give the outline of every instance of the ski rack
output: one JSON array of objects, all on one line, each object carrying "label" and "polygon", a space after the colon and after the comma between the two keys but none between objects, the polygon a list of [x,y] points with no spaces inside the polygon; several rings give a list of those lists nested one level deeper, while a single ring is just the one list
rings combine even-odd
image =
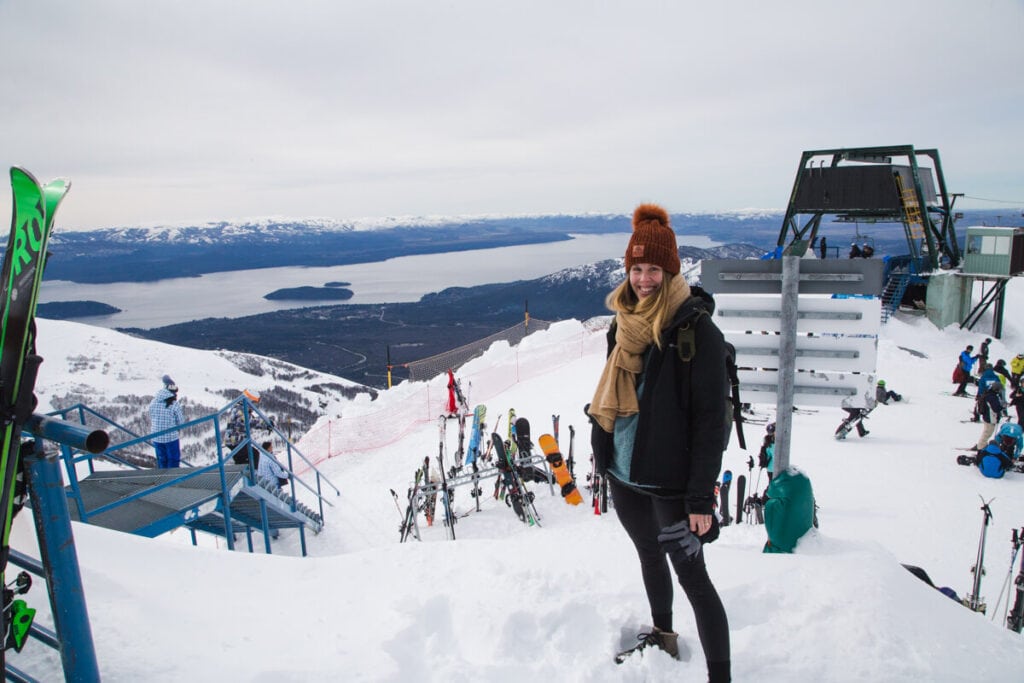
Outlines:
[{"label": "ski rack", "polygon": [[[498,477],[500,473],[497,467],[493,465],[474,473],[470,471],[447,477],[447,488],[451,491],[457,487],[469,484],[478,483],[483,480]],[[551,495],[555,495],[554,477],[543,453],[514,459],[516,467],[531,466],[543,463]],[[421,484],[412,503],[418,510],[420,501],[425,500],[428,496],[441,494],[444,486],[442,482],[437,482]],[[417,515],[413,515],[413,528],[418,541],[420,536],[418,523],[416,519]]]},{"label": "ski rack", "polygon": [[[103,451],[109,443],[109,436],[103,430],[91,430],[63,421],[34,414],[25,425],[23,433],[34,435],[30,451],[23,450],[23,461],[28,487],[28,494],[42,560],[38,561],[10,548],[10,563],[45,578],[55,631],[33,623],[28,635],[57,650],[60,654],[65,679],[90,683],[101,680],[91,630],[60,465],[60,455],[45,453],[44,439],[94,453]],[[17,681],[32,681],[36,680],[5,660],[5,677]]]}]

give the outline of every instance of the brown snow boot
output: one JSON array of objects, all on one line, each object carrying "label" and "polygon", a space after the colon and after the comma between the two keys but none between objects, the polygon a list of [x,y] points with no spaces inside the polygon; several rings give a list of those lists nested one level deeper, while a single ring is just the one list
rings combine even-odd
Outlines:
[{"label": "brown snow boot", "polygon": [[678,633],[665,631],[653,626],[650,632],[643,632],[637,635],[639,643],[634,647],[619,653],[615,658],[616,664],[621,664],[630,656],[635,653],[640,653],[647,648],[653,646],[665,652],[675,659],[679,658]]}]

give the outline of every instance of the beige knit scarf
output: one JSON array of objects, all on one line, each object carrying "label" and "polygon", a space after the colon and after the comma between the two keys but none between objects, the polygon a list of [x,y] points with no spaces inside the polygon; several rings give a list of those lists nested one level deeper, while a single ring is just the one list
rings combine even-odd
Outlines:
[{"label": "beige knit scarf", "polygon": [[[654,342],[652,321],[656,312],[648,310],[641,313],[617,312],[616,321],[615,345],[607,360],[590,406],[589,412],[606,432],[612,433],[616,417],[638,413],[639,408],[637,397],[637,378],[642,370],[645,351]],[[668,310],[674,313],[691,294],[690,289],[683,276],[677,275],[668,282]]]}]

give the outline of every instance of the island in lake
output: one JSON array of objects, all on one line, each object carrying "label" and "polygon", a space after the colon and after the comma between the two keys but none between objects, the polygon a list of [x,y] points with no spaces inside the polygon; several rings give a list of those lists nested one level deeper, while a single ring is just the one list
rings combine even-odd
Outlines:
[{"label": "island in lake", "polygon": [[37,304],[37,316],[48,319],[65,320],[77,318],[109,315],[121,312],[122,309],[97,301],[85,300],[87,301],[62,301]]},{"label": "island in lake", "polygon": [[329,283],[323,287],[306,286],[291,288],[282,288],[267,294],[262,297],[269,300],[334,301],[344,301],[353,297],[354,293],[342,285],[350,283]]}]

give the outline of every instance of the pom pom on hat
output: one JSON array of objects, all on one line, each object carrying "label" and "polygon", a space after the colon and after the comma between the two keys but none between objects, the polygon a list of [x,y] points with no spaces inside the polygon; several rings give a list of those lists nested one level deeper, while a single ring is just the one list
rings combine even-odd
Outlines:
[{"label": "pom pom on hat", "polygon": [[166,389],[177,394],[178,388],[175,382],[171,379],[169,375],[165,374],[162,378],[163,383]]},{"label": "pom pom on hat", "polygon": [[675,234],[670,226],[668,214],[662,207],[654,204],[641,204],[635,209],[632,222],[633,232],[625,252],[625,264],[627,271],[635,264],[651,264],[661,267],[666,273],[677,274],[681,271]]}]

